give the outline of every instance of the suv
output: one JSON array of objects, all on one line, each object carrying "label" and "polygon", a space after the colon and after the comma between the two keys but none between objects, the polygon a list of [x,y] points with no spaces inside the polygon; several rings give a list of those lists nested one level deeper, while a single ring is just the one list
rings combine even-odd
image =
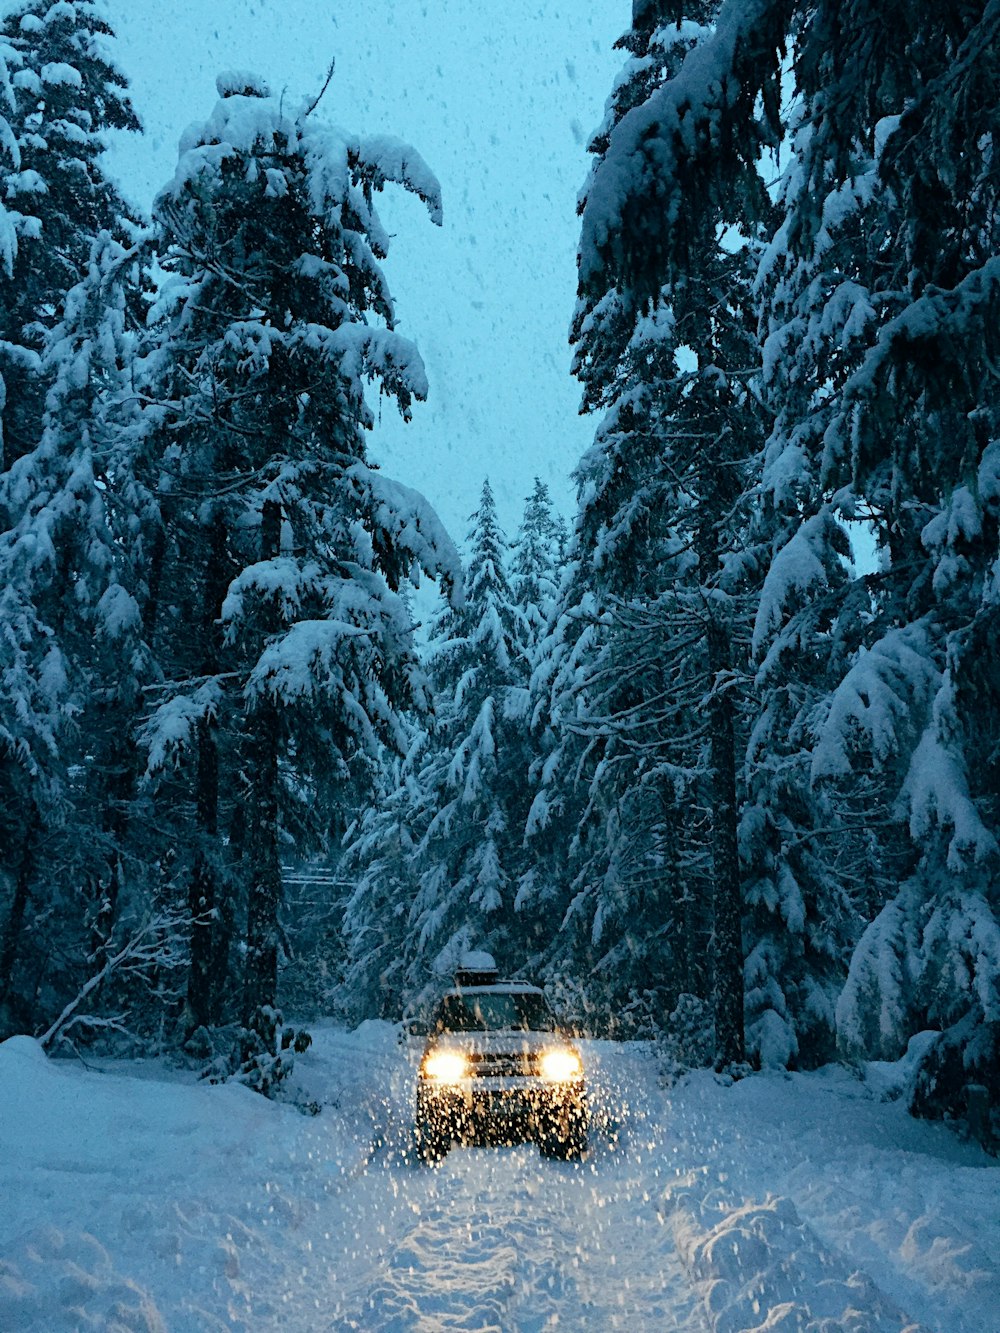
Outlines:
[{"label": "suv", "polygon": [[580,1053],[559,1027],[541,989],[523,982],[499,980],[494,967],[459,970],[455,986],[439,1001],[420,1064],[417,1081],[415,1134],[418,1157],[427,1164],[445,1156],[453,1143],[511,1143],[535,1139],[544,1157],[563,1159],[579,1158],[586,1151],[588,1118],[583,1066]]}]

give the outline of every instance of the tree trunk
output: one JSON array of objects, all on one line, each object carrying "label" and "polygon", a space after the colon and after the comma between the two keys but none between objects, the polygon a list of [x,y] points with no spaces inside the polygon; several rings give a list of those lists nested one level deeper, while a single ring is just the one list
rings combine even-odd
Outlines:
[{"label": "tree trunk", "polygon": [[[278,713],[273,703],[261,702],[252,712],[248,787],[250,823],[248,845],[250,861],[246,964],[244,994],[244,1027],[255,1027],[259,1010],[276,1005],[279,937],[279,913],[282,891],[278,835],[279,830]],[[268,501],[263,506],[261,525],[261,560],[273,559],[280,550],[281,511],[278,502]]]},{"label": "tree trunk", "polygon": [[[202,1026],[210,1026],[219,1021],[223,988],[216,984],[220,921],[225,906],[222,902],[224,883],[220,876],[221,849],[219,843],[219,758],[214,722],[203,717],[198,729],[195,804],[198,848],[190,878],[188,896],[192,920],[185,1025],[189,1033]],[[200,669],[205,677],[216,675],[220,669],[219,619],[229,580],[228,555],[229,534],[222,511],[216,511],[211,520],[209,550],[205,566],[202,599],[204,615],[200,628],[204,654]]]},{"label": "tree trunk", "polygon": [[724,688],[725,677],[732,669],[730,635],[713,610],[710,617],[707,640],[710,672],[714,687],[708,703],[711,770],[710,791],[712,818],[713,911],[714,919],[714,1004],[717,1068],[744,1061],[744,966],[741,921],[742,909],[738,840],[735,747],[733,705],[729,691]]},{"label": "tree trunk", "polygon": [[0,942],[0,1006],[6,1002],[12,991],[15,966],[29,898],[29,886],[34,864],[35,840],[38,826],[37,811],[33,804],[23,838],[11,906]]},{"label": "tree trunk", "polygon": [[667,985],[673,1007],[681,994],[692,994],[704,999],[709,992],[705,982],[703,922],[697,908],[697,896],[691,889],[690,878],[681,872],[681,820],[673,781],[665,783],[660,793],[661,824],[660,851],[663,862],[662,885],[669,917],[672,955],[671,962],[672,974]]},{"label": "tree trunk", "polygon": [[255,710],[255,721],[258,731],[252,747],[254,774],[249,836],[250,872],[244,1000],[244,1026],[254,1026],[254,1016],[261,1007],[274,1007],[276,1002],[281,876],[278,848],[278,777],[275,709],[269,707]]},{"label": "tree trunk", "polygon": [[189,907],[192,919],[185,1024],[188,1035],[198,1028],[213,1024],[213,941],[217,906],[216,859],[213,853],[218,831],[218,758],[215,740],[210,723],[204,718],[199,726],[197,756],[196,793],[196,816],[201,844],[195,858],[189,884]]}]

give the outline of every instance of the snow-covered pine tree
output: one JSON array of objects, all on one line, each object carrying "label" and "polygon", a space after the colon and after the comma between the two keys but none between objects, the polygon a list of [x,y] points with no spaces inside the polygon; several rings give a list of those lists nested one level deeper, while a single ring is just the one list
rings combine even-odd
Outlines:
[{"label": "snow-covered pine tree", "polygon": [[411,909],[421,888],[417,851],[436,812],[437,791],[426,781],[434,740],[424,721],[413,726],[411,742],[404,756],[387,756],[381,768],[379,787],[348,835],[342,869],[354,885],[345,905],[343,923],[347,959],[338,1007],[352,1022],[375,1016],[396,1021],[414,997],[408,974],[408,949],[412,939]]},{"label": "snow-covered pine tree", "polygon": [[[821,441],[853,336],[846,330],[839,346],[825,349],[814,335],[799,338],[807,324],[785,304],[795,299],[784,284],[790,221],[785,205],[797,182],[794,165],[779,183],[776,206],[786,213],[761,257],[756,280],[758,302],[762,307],[762,385],[775,420],[765,450],[754,535],[766,572],[755,620],[753,643],[760,707],[751,732],[747,760],[748,799],[741,821],[741,851],[745,869],[748,1049],[764,1065],[810,1065],[831,1058],[835,1051],[835,1008],[849,957],[881,873],[877,827],[888,817],[870,781],[849,795],[814,779],[817,731],[829,707],[829,697],[849,667],[871,615],[868,591],[849,575],[850,540],[821,477]],[[829,219],[811,292],[821,305],[832,286],[849,305],[860,293],[848,277],[853,220],[842,231]],[[793,144],[805,132],[796,120],[787,131]]]},{"label": "snow-covered pine tree", "polygon": [[[374,193],[393,181],[421,196],[435,222],[440,220],[439,186],[417,153],[394,138],[361,139],[322,124],[309,110],[292,117],[257,77],[239,72],[219,77],[220,102],[208,122],[184,136],[177,174],[154,204],[155,244],[165,279],[154,315],[155,342],[147,366],[155,427],[149,466],[157,475],[165,538],[156,578],[154,639],[169,679],[146,731],[150,772],[166,774],[187,827],[179,869],[197,918],[212,923],[240,913],[246,963],[240,1017],[268,1039],[278,983],[282,847],[301,855],[321,839],[362,758],[406,743],[400,709],[423,709],[429,697],[413,648],[411,618],[398,588],[420,566],[450,586],[458,574],[455,551],[426,501],[368,464],[363,431],[373,423],[363,381],[374,380],[408,417],[412,400],[427,393],[423,366],[414,346],[394,332],[393,304],[379,262],[389,243],[372,204]],[[205,977],[215,951],[214,924],[194,943],[187,1027],[215,1017]]]},{"label": "snow-covered pine tree", "polygon": [[[791,38],[801,107],[785,224],[770,263],[768,308],[766,371],[782,388],[769,396],[781,426],[769,459],[789,477],[799,459],[820,489],[799,521],[819,538],[816,504],[828,497],[842,514],[870,522],[882,546],[882,568],[867,580],[870,605],[862,601],[866,653],[835,695],[811,765],[814,782],[884,777],[877,808],[891,811],[894,790],[905,798],[920,866],[862,943],[840,1011],[841,1035],[850,1049],[898,1051],[916,1024],[938,1023],[950,1032],[939,1043],[952,1105],[957,1083],[988,1071],[995,1037],[996,911],[989,886],[995,877],[996,708],[980,645],[995,631],[995,398],[988,369],[996,330],[995,207],[996,9],[832,3],[747,5],[728,0],[699,58],[624,119],[608,150],[607,188],[592,196],[585,219],[585,277],[609,267],[634,299],[656,294],[662,252],[727,194],[760,204],[759,153],[777,135],[782,53]],[[799,542],[799,554],[828,570],[836,548]],[[683,203],[663,191],[664,166],[694,189]],[[987,702],[978,726],[971,723],[973,693]],[[846,614],[837,629],[841,645],[850,643]],[[955,1079],[961,1051],[970,1070]]]},{"label": "snow-covered pine tree", "polygon": [[[753,648],[759,664],[755,692],[758,701],[747,749],[746,799],[739,823],[745,899],[747,1054],[763,1066],[811,1067],[833,1058],[836,1052],[835,1008],[878,860],[873,854],[880,809],[869,786],[850,803],[812,780],[818,730],[829,706],[829,696],[850,660],[865,610],[864,587],[849,587],[846,563],[847,535],[818,494],[809,492],[805,469],[793,497],[767,467],[754,532],[769,566],[756,616]],[[810,509],[814,513],[790,541],[789,534]],[[844,638],[855,611],[855,632]]]},{"label": "snow-covered pine tree", "polygon": [[[578,552],[609,593],[620,598],[626,582],[629,600],[617,614],[623,624],[660,638],[653,654],[627,653],[611,668],[622,682],[628,662],[637,696],[598,711],[595,723],[636,755],[634,786],[651,781],[660,753],[659,810],[675,805],[677,775],[695,778],[695,807],[703,808],[710,864],[713,987],[717,1061],[728,1065],[743,1059],[743,971],[737,822],[737,695],[745,663],[746,592],[754,569],[743,553],[747,535],[746,491],[762,446],[762,417],[751,387],[757,358],[748,311],[754,215],[746,216],[747,198],[712,188],[712,146],[701,146],[707,160],[690,172],[677,153],[649,159],[634,126],[648,123],[651,108],[668,106],[676,122],[694,96],[711,100],[712,86],[698,82],[718,66],[717,5],[653,3],[636,6],[632,30],[621,43],[632,53],[593,148],[597,157],[583,195],[578,307],[573,329],[577,373],[585,386],[585,404],[606,410],[594,449],[582,465]],[[621,201],[635,180],[653,178],[664,220],[654,235]],[[634,669],[638,660],[660,663],[662,675],[641,680]],[[752,121],[733,133],[761,140],[763,128]],[[687,736],[696,709],[702,712],[704,728]],[[763,185],[759,182],[752,201],[763,209]]]},{"label": "snow-covered pine tree", "polygon": [[[681,993],[708,994],[702,962],[708,938],[700,938],[709,883],[703,853],[707,824],[693,815],[692,781],[700,752],[699,728],[683,685],[687,666],[698,664],[700,635],[687,633],[671,585],[691,570],[672,524],[678,494],[657,463],[657,432],[647,411],[657,398],[647,359],[640,355],[636,375],[624,397],[633,413],[614,400],[576,474],[581,502],[553,625],[542,644],[532,682],[533,727],[541,752],[532,766],[536,787],[527,830],[532,859],[519,893],[519,905],[547,923],[546,973],[588,977],[584,999],[592,1024],[631,1008],[660,1025]],[[681,804],[688,806],[686,850],[677,836]],[[701,912],[697,911],[698,887],[704,888]]]},{"label": "snow-covered pine tree", "polygon": [[793,399],[795,385],[779,385],[778,404],[787,405],[785,436],[798,415],[812,467],[842,513],[866,520],[878,541],[881,568],[869,577],[862,653],[833,696],[813,766],[815,776],[849,790],[860,782],[880,782],[880,806],[909,822],[910,864],[899,858],[905,881],[862,938],[838,1012],[841,1041],[852,1054],[898,1055],[914,1032],[931,1026],[943,1034],[925,1053],[912,1103],[921,1110],[962,1111],[966,1083],[986,1083],[1000,1106],[1000,903],[997,898],[1000,701],[991,647],[998,635],[998,402],[995,371],[1000,293],[995,159],[1000,14],[995,7],[876,6],[861,0],[846,5],[820,4],[802,15],[795,72],[803,107],[770,297],[771,343],[784,364],[821,365],[827,378],[804,413]]},{"label": "snow-covered pine tree", "polygon": [[107,130],[139,130],[139,123],[127,95],[127,82],[111,55],[112,28],[96,0],[18,0],[6,10],[0,32],[11,72],[12,104],[8,117],[13,137],[0,178],[4,200],[13,217],[18,246],[4,245],[4,262],[0,269],[0,369],[6,382],[1,463],[7,466],[38,443],[47,387],[40,364],[46,332],[58,322],[65,293],[84,275],[92,242],[102,229],[117,234],[131,212],[101,163]]},{"label": "snow-covered pine tree", "polygon": [[[817,732],[829,709],[829,698],[850,666],[872,615],[869,592],[849,574],[850,541],[822,469],[823,437],[866,320],[867,299],[854,252],[860,235],[857,205],[870,194],[871,176],[860,167],[830,204],[813,264],[792,257],[789,242],[802,183],[797,157],[810,137],[808,108],[796,96],[786,133],[793,157],[775,192],[780,224],[762,253],[756,281],[761,320],[763,392],[774,419],[766,449],[755,535],[767,569],[753,633],[761,709],[751,734],[748,758],[748,802],[741,827],[748,914],[747,1003],[750,1047],[763,1064],[818,1063],[835,1053],[835,1007],[850,952],[884,873],[879,849],[888,812],[870,780],[836,792],[820,778]],[[833,320],[840,331],[836,341],[823,338],[818,321]]]},{"label": "snow-covered pine tree", "polygon": [[533,662],[537,648],[547,628],[555,602],[567,537],[564,522],[554,514],[548,487],[536,477],[531,494],[526,498],[522,521],[511,549],[510,570],[511,591],[524,619],[526,632],[525,649],[529,662]]},{"label": "snow-covered pine tree", "polygon": [[129,378],[136,322],[128,315],[126,287],[135,288],[134,260],[106,233],[96,239],[84,278],[65,295],[62,320],[49,332],[41,366],[49,388],[39,444],[0,476],[0,503],[11,525],[0,537],[0,718],[0,786],[6,828],[4,870],[13,883],[5,896],[0,953],[0,992],[22,1029],[47,1025],[90,976],[100,971],[108,945],[148,912],[144,874],[136,873],[138,837],[128,818],[134,794],[134,726],[141,684],[149,676],[138,605],[142,526],[153,508],[131,472],[137,409]]},{"label": "snow-covered pine tree", "polygon": [[499,522],[491,486],[485,481],[478,508],[470,517],[464,603],[444,613],[436,623],[428,665],[435,692],[436,726],[417,782],[432,795],[433,815],[415,853],[420,886],[409,913],[407,949],[410,998],[418,997],[424,984],[452,971],[465,948],[487,948],[510,967],[521,965],[513,903],[521,865],[521,838],[528,759],[525,746],[524,709],[527,662],[524,652],[525,624],[511,589],[507,571],[507,542]]}]

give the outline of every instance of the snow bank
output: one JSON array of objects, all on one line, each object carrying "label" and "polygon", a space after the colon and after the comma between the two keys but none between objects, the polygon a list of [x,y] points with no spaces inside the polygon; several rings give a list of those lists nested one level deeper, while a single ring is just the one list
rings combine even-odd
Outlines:
[{"label": "snow bank", "polygon": [[803,1223],[791,1199],[771,1196],[762,1201],[739,1201],[721,1191],[706,1190],[704,1178],[667,1191],[665,1206],[672,1210],[675,1240],[685,1265],[703,1289],[703,1299],[713,1333],[755,1333],[776,1330],[798,1333],[922,1333],[920,1327],[889,1302],[863,1273],[852,1270]]},{"label": "snow bank", "polygon": [[[290,1285],[297,1288],[311,1223],[325,1205],[371,1159],[378,1130],[377,1097],[388,1028],[383,1023],[358,1034],[318,1031],[310,1091],[329,1104],[313,1119],[288,1106],[272,1103],[238,1084],[211,1086],[154,1062],[132,1062],[129,1075],[46,1058],[38,1042],[19,1036],[0,1046],[0,1329],[28,1333],[89,1329],[158,1333],[162,1330],[256,1329],[275,1317]],[[370,1075],[360,1084],[354,1072],[363,1051]]]},{"label": "snow bank", "polygon": [[997,1163],[941,1125],[915,1122],[891,1095],[899,1071],[873,1066],[870,1081],[836,1068],[806,1075],[762,1074],[728,1087],[701,1073],[665,1090],[649,1045],[582,1042],[593,1114],[590,1153],[582,1163],[546,1163],[535,1145],[453,1150],[438,1169],[419,1168],[409,1150],[415,1075],[421,1048],[384,1023],[366,1023],[355,1032],[314,1025],[314,1045],[295,1065],[303,1092],[323,1105],[313,1118],[234,1086],[210,1087],[154,1061],[96,1067],[47,1059],[36,1042],[20,1036],[0,1045],[0,1327],[6,1333],[77,1331],[297,1333],[488,1329],[517,1333],[549,1328],[650,1333],[664,1329],[746,1333],[996,1333],[1000,1294],[1000,1171]]},{"label": "snow bank", "polygon": [[933,1330],[937,1333],[995,1333],[1000,1297],[1000,1172],[995,1161],[942,1125],[912,1120],[899,1100],[886,1102],[881,1094],[894,1085],[881,1064],[870,1082],[836,1066],[809,1075],[765,1074],[723,1090],[709,1074],[692,1076],[675,1092],[671,1131],[679,1142],[674,1158],[685,1165],[660,1198],[684,1265],[700,1291],[713,1333],[780,1329],[816,1333],[892,1333]]}]

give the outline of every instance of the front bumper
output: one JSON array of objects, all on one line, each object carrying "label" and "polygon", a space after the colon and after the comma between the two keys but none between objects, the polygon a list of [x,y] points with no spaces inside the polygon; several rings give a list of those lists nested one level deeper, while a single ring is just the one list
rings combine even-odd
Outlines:
[{"label": "front bumper", "polygon": [[417,1119],[445,1138],[468,1142],[501,1140],[506,1141],[552,1132],[553,1127],[572,1123],[585,1128],[587,1119],[586,1091],[583,1080],[560,1083],[529,1077],[477,1077],[446,1084],[420,1077],[417,1088]]}]

